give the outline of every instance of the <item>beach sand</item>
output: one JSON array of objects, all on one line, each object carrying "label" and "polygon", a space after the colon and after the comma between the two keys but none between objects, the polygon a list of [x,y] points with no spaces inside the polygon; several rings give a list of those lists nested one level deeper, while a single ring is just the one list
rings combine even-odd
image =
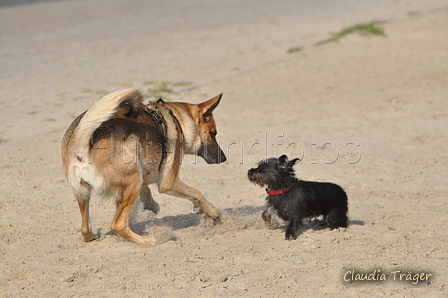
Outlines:
[{"label": "beach sand", "polygon": [[[151,68],[148,61],[137,64],[145,50],[132,43],[133,36],[126,36],[125,55],[115,48],[95,53],[95,47],[103,42],[79,22],[62,13],[68,7],[86,4],[82,1],[62,1],[1,9],[0,18],[5,22],[14,15],[32,18],[33,7],[52,7],[67,24],[76,23],[77,32],[61,25],[59,33],[51,36],[61,51],[44,47],[45,33],[51,22],[41,24],[41,33],[30,36],[43,48],[26,48],[26,42],[18,35],[34,28],[13,28],[3,35],[1,44],[2,81],[0,143],[0,297],[276,297],[445,297],[448,290],[447,246],[448,216],[447,194],[448,96],[448,11],[445,7],[392,19],[380,25],[387,36],[362,36],[355,34],[321,46],[312,46],[314,42],[328,37],[327,33],[314,35],[300,44],[298,38],[274,47],[285,54],[273,57],[277,52],[264,56],[262,47],[253,50],[262,63],[243,59],[230,50],[232,40],[223,41],[220,61],[214,65],[191,70],[181,55],[164,72],[162,61]],[[94,230],[99,236],[98,240],[84,244],[79,231],[81,219],[73,193],[61,170],[60,145],[63,134],[73,119],[103,95],[119,88],[137,88],[150,95],[148,90],[166,80],[176,92],[164,94],[167,99],[198,103],[221,93],[225,95],[214,113],[218,128],[218,138],[229,159],[227,163],[208,166],[203,160],[187,157],[181,169],[181,179],[198,189],[223,213],[222,224],[214,226],[194,214],[190,202],[158,193],[152,185],[154,196],[162,208],[158,216],[143,210],[140,201],[135,205],[131,219],[133,229],[143,235],[156,236],[157,246],[143,247],[123,240],[108,229],[114,210],[113,202],[92,198],[91,215]],[[282,154],[303,158],[295,167],[297,177],[305,180],[328,181],[341,185],[348,193],[350,225],[347,229],[324,229],[306,220],[303,231],[295,241],[284,241],[284,231],[267,229],[261,218],[266,194],[263,189],[252,184],[246,178],[247,170],[261,159]],[[374,274],[371,281],[353,281],[359,273]],[[293,45],[304,46],[302,51],[286,53]],[[20,55],[35,66],[28,70]],[[123,9],[114,1],[109,10]],[[107,30],[107,23],[99,16],[102,29]],[[126,28],[126,14],[118,20]],[[116,59],[109,70],[108,59]],[[89,49],[83,52],[79,40]],[[164,55],[164,45],[160,45],[160,56]],[[110,34],[125,34],[125,29]],[[214,69],[222,74],[213,76]]]}]

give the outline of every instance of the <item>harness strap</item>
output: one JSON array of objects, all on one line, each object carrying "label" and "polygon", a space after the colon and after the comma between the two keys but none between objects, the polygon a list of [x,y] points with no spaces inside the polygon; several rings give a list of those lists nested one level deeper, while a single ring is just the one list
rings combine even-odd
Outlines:
[{"label": "harness strap", "polygon": [[[167,156],[167,139],[164,128],[163,129],[164,119],[157,112],[156,110],[151,109],[147,106],[145,105],[144,107],[146,112],[150,114],[153,118],[155,122],[157,125],[162,142],[162,158],[159,165],[159,169],[162,164]],[[179,140],[182,144],[183,142],[183,136],[184,138],[182,127],[179,121],[172,111],[171,109],[167,108],[162,100],[159,100],[157,103],[159,104],[168,111],[170,115],[174,120],[176,126],[178,130],[179,136]]]},{"label": "harness strap", "polygon": [[153,118],[158,128],[159,133],[161,137],[162,142],[161,147],[162,145],[162,157],[159,166],[160,169],[160,166],[163,162],[167,155],[167,151],[166,149],[167,145],[167,141],[165,133],[163,126],[163,118],[154,110],[149,108],[145,105],[144,107],[146,112],[150,114]]}]

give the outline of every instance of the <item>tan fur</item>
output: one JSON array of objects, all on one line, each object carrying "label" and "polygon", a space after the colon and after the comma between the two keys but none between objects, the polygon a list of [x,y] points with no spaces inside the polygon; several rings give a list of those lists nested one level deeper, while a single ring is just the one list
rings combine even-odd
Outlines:
[{"label": "tan fur", "polygon": [[[183,103],[150,102],[147,106],[158,113],[163,119],[163,130],[168,144],[166,158],[162,161],[162,138],[154,119],[144,109],[141,92],[130,89],[113,92],[103,97],[86,112],[77,117],[67,130],[63,138],[61,151],[63,168],[66,176],[72,187],[80,209],[82,219],[81,232],[86,242],[96,238],[93,234],[89,217],[89,201],[92,190],[102,197],[115,199],[116,211],[110,228],[123,238],[139,244],[155,244],[155,238],[144,238],[130,230],[128,226],[128,218],[130,210],[139,196],[144,203],[144,207],[157,213],[158,205],[153,199],[148,185],[154,183],[158,185],[159,192],[173,195],[191,200],[195,206],[200,207],[206,215],[218,222],[220,214],[203,196],[199,191],[183,183],[178,176],[183,154],[198,154],[211,163],[224,162],[225,158],[214,137],[216,133],[216,126],[211,113],[220,101],[221,95],[198,105]],[[207,145],[218,153],[207,154]]]},{"label": "tan fur", "polygon": [[98,101],[94,103],[81,120],[72,138],[78,142],[73,144],[73,149],[72,153],[78,155],[79,159],[83,159],[87,152],[90,144],[90,138],[94,131],[105,121],[109,120],[115,113],[119,104],[125,100],[127,100],[133,103],[142,103],[142,94],[136,90],[128,89],[119,90],[106,95]]}]

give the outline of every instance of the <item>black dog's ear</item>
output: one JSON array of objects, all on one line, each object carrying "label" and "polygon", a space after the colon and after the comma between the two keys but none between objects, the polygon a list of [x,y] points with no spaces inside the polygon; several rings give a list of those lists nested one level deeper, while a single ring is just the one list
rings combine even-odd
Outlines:
[{"label": "black dog's ear", "polygon": [[289,161],[288,163],[292,166],[300,159],[298,158],[294,158],[294,159]]},{"label": "black dog's ear", "polygon": [[279,157],[279,164],[284,164],[288,162],[288,157],[285,155],[283,155]]}]

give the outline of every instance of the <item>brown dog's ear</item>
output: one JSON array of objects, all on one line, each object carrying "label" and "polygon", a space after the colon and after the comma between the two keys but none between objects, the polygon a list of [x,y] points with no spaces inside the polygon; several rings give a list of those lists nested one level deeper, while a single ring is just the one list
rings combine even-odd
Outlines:
[{"label": "brown dog's ear", "polygon": [[221,98],[223,94],[221,93],[213,98],[200,104],[199,105],[200,112],[202,115],[204,121],[208,121],[208,117],[210,117],[211,116],[213,111],[217,106],[220,102]]}]

